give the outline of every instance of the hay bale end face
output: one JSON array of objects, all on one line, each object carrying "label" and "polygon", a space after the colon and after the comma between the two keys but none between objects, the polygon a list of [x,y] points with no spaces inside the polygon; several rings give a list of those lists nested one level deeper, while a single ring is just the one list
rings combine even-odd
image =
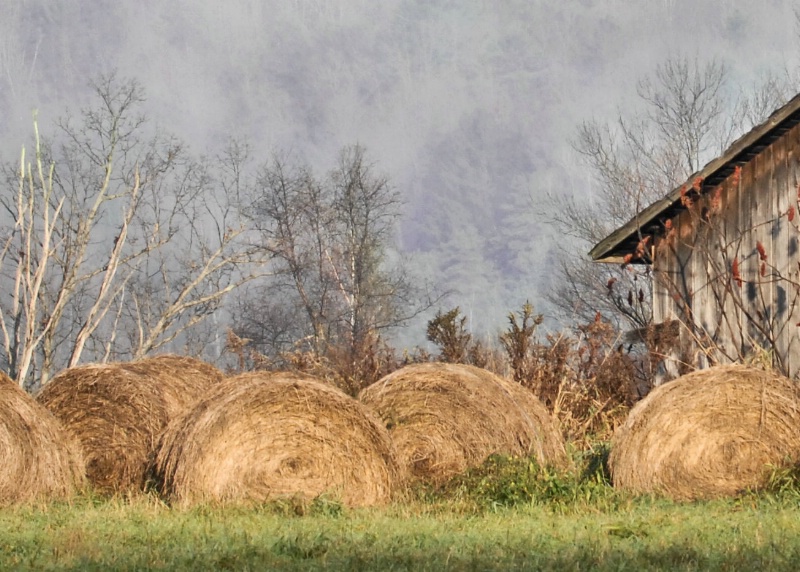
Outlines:
[{"label": "hay bale end face", "polygon": [[567,463],[563,440],[549,412],[528,390],[480,368],[462,364],[426,363],[407,366],[387,376],[361,392],[359,399],[375,411],[389,431],[402,464],[414,479],[436,483],[440,483],[468,469],[479,465],[491,454],[535,455],[541,464],[562,466]]},{"label": "hay bale end face", "polygon": [[156,383],[150,378],[114,364],[102,365],[86,365],[64,370],[52,379],[37,396],[37,400],[60,420],[63,425],[81,444],[86,465],[86,475],[93,486],[101,493],[110,493],[140,490],[144,487],[148,462],[160,434],[169,421],[166,404]]},{"label": "hay bale end face", "polygon": [[677,500],[707,499],[730,496],[763,485],[771,467],[783,465],[787,460],[800,461],[800,393],[795,382],[779,375],[743,366],[732,365],[715,367],[694,372],[658,387],[632,409],[625,424],[619,428],[613,440],[609,463],[614,486],[634,492],[662,494]]},{"label": "hay bale end face", "polygon": [[0,501],[2,505],[34,500],[46,500],[68,498],[84,485],[84,469],[79,446],[72,440],[53,416],[4,374],[0,374],[0,474]]},{"label": "hay bale end face", "polygon": [[400,481],[400,474],[388,434],[378,421],[358,402],[336,389],[311,379],[300,379],[296,376],[257,372],[228,378],[212,390],[188,413],[169,427],[163,436],[156,459],[154,472],[163,494],[178,504],[209,501],[238,502],[260,502],[277,498],[295,496],[313,498],[324,493],[336,494],[346,505],[359,506],[381,504],[389,501]]}]

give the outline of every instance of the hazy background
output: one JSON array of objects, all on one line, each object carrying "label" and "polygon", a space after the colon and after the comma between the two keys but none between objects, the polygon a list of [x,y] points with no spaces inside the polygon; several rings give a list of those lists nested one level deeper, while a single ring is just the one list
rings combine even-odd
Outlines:
[{"label": "hazy background", "polygon": [[[577,192],[591,200],[592,183],[569,146],[577,125],[584,119],[613,119],[619,111],[635,104],[636,80],[670,55],[719,60],[728,66],[736,82],[745,88],[770,71],[796,71],[800,52],[793,1],[663,0],[645,2],[574,0],[442,1],[418,0],[235,0],[217,1],[95,0],[0,0],[0,149],[4,160],[14,160],[31,124],[31,108],[39,108],[41,124],[87,103],[89,79],[111,70],[138,79],[147,91],[149,117],[199,151],[213,150],[231,135],[249,137],[259,163],[275,149],[292,150],[323,172],[331,167],[341,146],[360,142],[406,200],[399,241],[402,252],[413,256],[415,270],[453,292],[443,307],[461,306],[477,335],[491,334],[504,323],[506,313],[529,298],[540,311],[549,311],[541,293],[548,288],[557,237],[536,212],[545,194]],[[401,335],[403,345],[424,341],[424,317]]]}]

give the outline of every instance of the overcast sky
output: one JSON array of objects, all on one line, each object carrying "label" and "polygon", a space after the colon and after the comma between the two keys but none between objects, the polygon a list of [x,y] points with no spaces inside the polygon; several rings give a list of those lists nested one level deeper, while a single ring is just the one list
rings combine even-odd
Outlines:
[{"label": "overcast sky", "polygon": [[[454,292],[448,306],[461,305],[478,334],[492,332],[504,322],[506,313],[528,299],[547,312],[541,293],[547,287],[555,237],[532,208],[546,192],[592,192],[591,181],[577,162],[569,143],[582,119],[610,119],[636,105],[636,81],[671,55],[721,61],[728,67],[736,85],[748,87],[769,72],[797,71],[799,46],[793,1],[655,0],[649,2],[573,0],[450,1],[408,0],[243,0],[209,1],[107,0],[0,0],[0,150],[11,160],[30,125],[30,110],[38,107],[43,122],[86,104],[88,80],[110,70],[138,79],[148,92],[148,116],[199,151],[212,150],[229,136],[248,136],[259,158],[279,148],[300,154],[321,171],[332,166],[338,148],[359,141],[406,199],[406,212],[399,235],[401,249],[414,257],[417,270]],[[420,340],[425,332],[414,330],[407,339]]]}]

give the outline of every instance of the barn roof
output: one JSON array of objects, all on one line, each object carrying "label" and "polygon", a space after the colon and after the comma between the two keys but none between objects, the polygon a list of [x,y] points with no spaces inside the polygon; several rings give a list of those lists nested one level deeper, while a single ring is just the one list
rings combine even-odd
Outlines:
[{"label": "barn roof", "polygon": [[686,183],[678,186],[665,196],[636,214],[629,222],[617,229],[597,244],[588,254],[594,261],[619,263],[624,260],[625,255],[634,253],[642,237],[655,234],[662,230],[666,221],[685,209],[681,202],[681,188],[692,188],[692,182],[699,178],[703,179],[703,190],[712,189],[722,182],[734,171],[735,167],[745,164],[765,148],[800,122],[800,93],[787,103],[772,113],[765,122],[757,126],[734,142],[722,155],[708,163],[703,169],[691,175]]}]

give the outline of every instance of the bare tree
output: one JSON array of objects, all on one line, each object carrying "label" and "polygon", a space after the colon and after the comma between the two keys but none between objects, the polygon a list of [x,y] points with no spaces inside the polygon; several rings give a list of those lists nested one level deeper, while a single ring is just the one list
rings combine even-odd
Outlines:
[{"label": "bare tree", "polygon": [[[84,111],[77,123],[72,117],[61,121],[56,137],[48,144],[43,143],[35,123],[33,163],[23,153],[18,169],[6,170],[9,191],[0,197],[6,235],[0,253],[0,278],[9,296],[0,306],[3,349],[9,372],[20,384],[45,383],[55,369],[74,365],[86,358],[137,357],[159,347],[208,316],[227,293],[253,275],[245,265],[256,262],[257,250],[242,248],[243,221],[236,217],[236,195],[225,192],[225,180],[215,179],[203,165],[187,157],[181,145],[173,139],[148,132],[145,119],[135,111],[144,98],[137,83],[108,76],[94,85],[98,106]],[[141,311],[145,294],[139,286],[157,283],[161,301],[146,315]],[[123,343],[121,332],[132,322],[137,335]],[[223,191],[214,193],[217,183]]]},{"label": "bare tree", "polygon": [[762,84],[746,93],[732,89],[725,66],[713,60],[705,64],[685,58],[671,58],[656,68],[653,74],[638,81],[637,94],[641,105],[639,111],[620,113],[614,122],[588,121],[580,126],[573,144],[594,177],[595,191],[591,197],[551,196],[546,216],[564,234],[574,238],[574,243],[559,256],[556,282],[559,286],[547,298],[566,317],[589,323],[598,312],[617,325],[638,328],[648,325],[651,318],[651,278],[648,266],[598,265],[574,254],[575,246],[586,251],[647,206],[666,195],[728,146],[736,136],[764,118],[787,98],[790,90],[789,82],[777,76],[767,77]]},{"label": "bare tree", "polygon": [[398,324],[418,312],[420,308],[410,305],[413,289],[399,268],[390,269],[386,265],[387,249],[393,242],[400,205],[399,195],[390,185],[386,177],[374,173],[371,165],[366,162],[364,149],[357,145],[342,149],[337,168],[331,173],[330,182],[332,189],[332,218],[331,235],[333,239],[326,252],[334,284],[340,296],[337,334],[340,340],[345,340],[353,360],[368,341],[370,334]]},{"label": "bare tree", "polygon": [[398,194],[390,185],[386,177],[375,173],[361,146],[352,146],[342,150],[336,167],[325,180],[319,181],[307,167],[294,165],[285,158],[275,157],[262,168],[252,215],[262,234],[262,245],[272,258],[271,275],[268,281],[249,293],[237,313],[238,333],[252,342],[269,356],[300,343],[322,356],[342,349],[351,361],[357,360],[360,352],[382,332],[404,322],[430,306],[419,287],[411,283],[400,262],[387,259],[392,250],[401,203]]},{"label": "bare tree", "polygon": [[138,221],[142,229],[150,228],[148,239],[164,246],[148,251],[128,291],[128,302],[120,301],[127,337],[123,346],[127,355],[138,358],[167,345],[218,311],[229,293],[258,276],[267,258],[254,240],[241,209],[242,197],[250,185],[245,170],[248,159],[247,145],[232,140],[223,154],[210,161],[192,161],[184,165],[179,184],[166,198],[159,189],[152,189],[150,200],[143,202]]},{"label": "bare tree", "polygon": [[[261,284],[244,298],[237,319],[240,328],[259,345],[269,342],[289,345],[304,338],[315,351],[321,351],[329,336],[328,317],[331,313],[332,294],[326,253],[330,213],[323,190],[308,168],[291,164],[285,157],[274,156],[271,161],[262,167],[253,199],[252,217],[262,236],[261,244],[272,260],[272,276],[267,283]],[[271,335],[269,330],[279,330]]]}]

